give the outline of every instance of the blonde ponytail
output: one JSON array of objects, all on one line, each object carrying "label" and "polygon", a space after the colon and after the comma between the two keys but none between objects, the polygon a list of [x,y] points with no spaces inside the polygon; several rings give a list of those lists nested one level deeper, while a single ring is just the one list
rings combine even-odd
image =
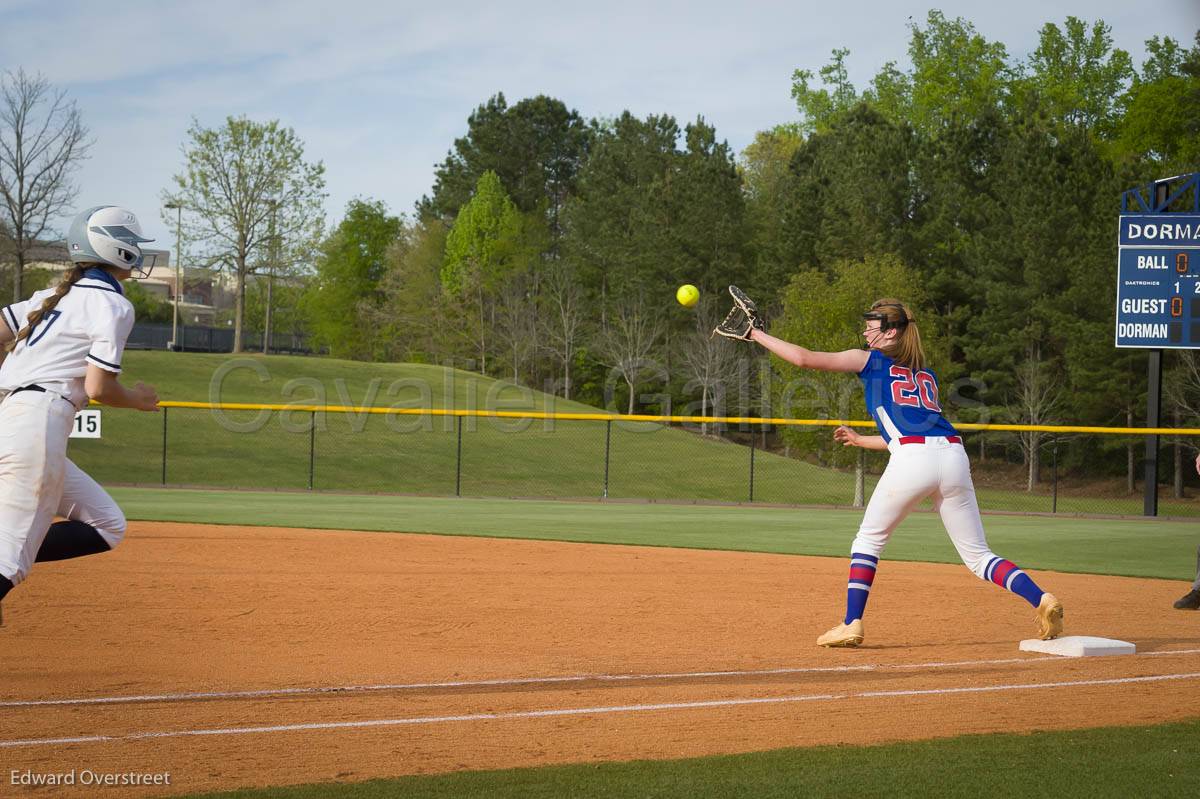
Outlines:
[{"label": "blonde ponytail", "polygon": [[18,333],[16,337],[5,346],[5,351],[11,353],[20,342],[28,338],[32,331],[48,312],[53,310],[59,302],[82,277],[87,266],[83,264],[75,264],[71,270],[66,273],[56,288],[54,293],[43,301],[41,307],[29,313],[27,317],[27,323]]},{"label": "blonde ponytail", "polygon": [[900,327],[896,339],[885,347],[880,348],[883,353],[899,364],[914,370],[924,369],[927,362],[923,349],[919,330],[909,307],[897,299],[886,298],[876,301],[871,307],[871,312],[883,314],[889,327]]}]

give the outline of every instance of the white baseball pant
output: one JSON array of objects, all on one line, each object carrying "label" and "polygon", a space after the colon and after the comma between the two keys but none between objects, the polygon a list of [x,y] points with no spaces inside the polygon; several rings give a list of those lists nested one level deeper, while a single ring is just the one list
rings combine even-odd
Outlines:
[{"label": "white baseball pant", "polygon": [[66,471],[66,449],[76,410],[70,402],[55,393],[26,391],[7,395],[0,404],[0,574],[16,585],[27,576],[61,501]]},{"label": "white baseball pant", "polygon": [[66,457],[67,442],[76,410],[68,401],[52,393],[22,392],[6,398],[0,405],[0,574],[16,585],[27,576],[55,516],[83,522],[93,527],[112,549],[120,543],[126,530],[126,519],[115,502],[99,484]]},{"label": "white baseball pant", "polygon": [[888,464],[872,494],[851,551],[879,557],[894,530],[920,501],[930,496],[946,530],[964,564],[981,579],[985,579],[985,568],[995,556],[987,544],[970,473],[969,459],[963,446],[940,437],[927,437],[924,443],[900,444],[895,440],[888,446],[891,453]]}]

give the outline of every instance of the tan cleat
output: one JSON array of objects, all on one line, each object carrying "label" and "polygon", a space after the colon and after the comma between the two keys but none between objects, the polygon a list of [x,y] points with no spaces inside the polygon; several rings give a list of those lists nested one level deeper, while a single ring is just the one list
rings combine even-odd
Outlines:
[{"label": "tan cleat", "polygon": [[1039,635],[1042,640],[1054,639],[1063,633],[1063,624],[1064,612],[1062,603],[1053,595],[1049,593],[1043,593],[1036,611],[1036,617],[1039,627]]},{"label": "tan cleat", "polygon": [[863,624],[861,619],[856,619],[848,624],[840,624],[819,637],[817,641],[818,646],[827,647],[856,647],[861,644],[864,638]]}]

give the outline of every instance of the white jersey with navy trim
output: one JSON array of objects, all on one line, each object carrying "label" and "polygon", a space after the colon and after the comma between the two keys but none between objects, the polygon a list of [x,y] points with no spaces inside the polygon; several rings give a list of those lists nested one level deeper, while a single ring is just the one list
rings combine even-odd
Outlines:
[{"label": "white jersey with navy trim", "polygon": [[[4,361],[0,369],[0,393],[6,393],[23,386],[38,385],[67,399],[79,409],[88,403],[83,383],[88,363],[116,374],[120,372],[124,348],[134,321],[133,305],[123,295],[119,282],[102,269],[92,268],[85,274]],[[54,293],[54,288],[35,293],[30,299],[0,309],[4,322],[14,334],[26,325],[28,314],[40,307],[43,301]]]},{"label": "white jersey with navy trim", "polygon": [[942,416],[936,377],[930,369],[914,370],[896,363],[881,351],[872,349],[867,362],[858,375],[863,384],[867,410],[875,420],[880,433],[889,444],[895,439],[907,437],[948,437],[957,435],[957,430]]}]

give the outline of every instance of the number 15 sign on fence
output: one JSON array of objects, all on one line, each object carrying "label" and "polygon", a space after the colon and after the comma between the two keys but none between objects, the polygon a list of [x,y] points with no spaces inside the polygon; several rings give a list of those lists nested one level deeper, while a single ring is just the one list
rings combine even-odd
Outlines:
[{"label": "number 15 sign on fence", "polygon": [[1127,214],[1120,217],[1116,327],[1116,346],[1131,348],[1200,348],[1200,214],[1162,213],[1158,214]]}]

